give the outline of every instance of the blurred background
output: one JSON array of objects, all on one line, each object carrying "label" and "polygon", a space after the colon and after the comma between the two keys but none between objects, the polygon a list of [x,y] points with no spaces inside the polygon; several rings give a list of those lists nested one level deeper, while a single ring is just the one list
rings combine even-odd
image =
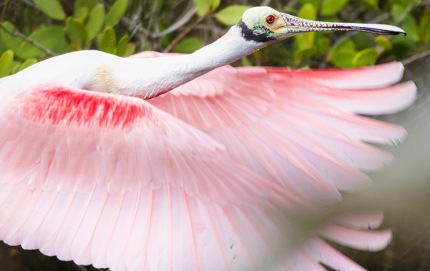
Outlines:
[{"label": "blurred background", "polygon": [[[396,155],[397,162],[385,172],[374,176],[376,185],[361,196],[346,196],[346,203],[354,207],[384,210],[385,216],[384,228],[393,228],[394,239],[387,249],[375,254],[338,247],[341,251],[371,271],[425,271],[430,269],[430,145],[427,140],[430,136],[430,99],[427,93],[430,80],[430,0],[424,0],[271,0],[262,1],[246,0],[237,1],[223,0],[181,0],[177,1],[145,0],[0,0],[0,77],[10,75],[46,58],[76,50],[95,49],[122,56],[128,56],[144,50],[186,53],[192,52],[222,36],[230,26],[236,23],[245,9],[251,6],[268,5],[278,10],[309,19],[352,22],[393,24],[402,27],[409,35],[389,37],[359,33],[307,33],[263,49],[234,64],[242,66],[253,65],[277,66],[299,68],[358,67],[393,61],[402,61],[406,66],[406,78],[414,80],[419,87],[419,99],[411,109],[393,116],[381,118],[407,127],[410,135],[405,143],[390,150]],[[17,247],[11,247],[1,244],[0,249],[0,270],[63,270],[97,270],[91,267],[77,266],[69,262],[60,262],[54,257],[45,257],[37,251],[24,251]]]},{"label": "blurred background", "polygon": [[354,67],[395,60],[411,61],[416,58],[429,53],[430,45],[430,0],[284,0],[241,0],[237,1],[225,0],[181,0],[175,1],[145,0],[0,0],[0,76],[4,76],[18,71],[45,58],[71,51],[86,49],[96,49],[122,56],[127,56],[144,50],[189,53],[215,40],[225,33],[228,27],[238,22],[244,10],[251,6],[268,5],[278,10],[309,19],[336,21],[392,24],[402,27],[409,35],[390,37],[370,35],[362,33],[308,33],[263,49],[241,61],[238,65],[270,65],[294,67]]}]

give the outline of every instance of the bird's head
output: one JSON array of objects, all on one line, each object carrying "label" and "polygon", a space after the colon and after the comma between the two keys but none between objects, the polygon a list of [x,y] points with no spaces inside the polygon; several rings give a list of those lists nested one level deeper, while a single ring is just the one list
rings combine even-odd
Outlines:
[{"label": "bird's head", "polygon": [[379,24],[368,24],[346,23],[323,22],[303,19],[285,13],[279,12],[269,7],[255,7],[247,10],[243,15],[237,26],[241,28],[242,36],[247,40],[252,40],[258,42],[262,42],[279,41],[299,33],[318,31],[358,31],[387,35],[406,34],[403,30],[395,26]]}]

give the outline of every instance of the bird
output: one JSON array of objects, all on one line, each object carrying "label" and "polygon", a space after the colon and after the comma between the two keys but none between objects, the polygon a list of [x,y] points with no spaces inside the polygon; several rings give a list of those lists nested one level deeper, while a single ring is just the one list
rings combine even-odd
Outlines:
[{"label": "bird", "polygon": [[392,145],[401,142],[406,135],[405,128],[365,116],[395,113],[409,107],[416,99],[416,87],[413,82],[398,83],[403,73],[403,65],[397,62],[356,69],[298,70],[279,67],[233,67],[229,64],[266,46],[304,32],[315,31],[358,31],[389,35],[406,33],[401,29],[391,25],[324,22],[306,20],[266,7],[253,7],[244,12],[240,21],[218,40],[190,54],[165,54],[147,51],[126,59],[94,50],[72,52],[42,61],[16,74],[0,79],[0,239],[10,245],[20,245],[26,249],[38,249],[44,254],[80,264],[115,270],[324,270],[323,264],[337,270],[363,270],[360,266],[337,251],[325,239],[363,250],[380,250],[392,239],[389,229],[377,230],[383,220],[380,212],[351,213],[335,215],[315,228],[298,226],[301,218],[324,212],[328,206],[341,200],[342,192],[351,193],[361,191],[372,183],[367,173],[385,168],[393,159],[392,155],[372,144]]}]

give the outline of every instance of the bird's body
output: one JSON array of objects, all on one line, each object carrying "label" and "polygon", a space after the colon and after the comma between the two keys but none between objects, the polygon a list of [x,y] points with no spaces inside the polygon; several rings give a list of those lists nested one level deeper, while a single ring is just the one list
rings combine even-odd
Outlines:
[{"label": "bird's body", "polygon": [[137,96],[148,99],[166,92],[218,67],[229,64],[264,46],[253,41],[247,41],[242,38],[238,27],[232,27],[225,37],[191,54],[167,58],[150,58],[140,59],[119,57],[99,51],[80,51],[67,54],[46,60],[34,67],[29,68],[18,75],[14,84],[22,84],[22,78],[33,78],[28,82],[29,86],[44,83],[63,85],[99,92],[109,92],[131,96]]},{"label": "bird's body", "polygon": [[[340,191],[357,191],[369,184],[369,177],[360,170],[372,171],[384,167],[393,157],[365,143],[392,144],[405,137],[405,131],[400,127],[363,117],[357,114],[386,114],[399,111],[411,104],[415,96],[415,87],[411,82],[394,85],[400,78],[404,69],[399,62],[355,70],[301,71],[280,68],[234,68],[226,65],[266,45],[291,34],[284,31],[287,16],[266,7],[245,13],[242,21],[219,40],[190,55],[164,55],[150,52],[126,59],[95,51],[76,52],[46,60],[17,74],[0,80],[0,221],[0,238],[7,243],[41,251],[65,260],[119,270],[261,270],[320,270],[319,262],[344,270],[361,270],[358,266],[332,249],[318,235],[361,249],[381,249],[390,239],[390,231],[368,231],[380,224],[380,215],[345,216],[333,224],[311,231],[306,241],[295,239],[295,221],[302,213],[318,210],[340,198]],[[250,27],[261,22],[256,13],[268,24],[266,32],[255,31]],[[291,256],[284,260],[283,251],[287,251]],[[378,26],[388,32],[395,28]]]}]

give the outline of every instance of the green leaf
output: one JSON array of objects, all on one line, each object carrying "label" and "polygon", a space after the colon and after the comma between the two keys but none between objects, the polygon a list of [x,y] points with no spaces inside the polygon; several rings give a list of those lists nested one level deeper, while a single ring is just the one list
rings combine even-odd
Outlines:
[{"label": "green leaf", "polygon": [[70,52],[82,50],[82,48],[77,45],[73,43],[69,43],[67,47],[68,47],[68,51],[70,51]]},{"label": "green leaf", "polygon": [[103,27],[105,19],[105,10],[103,5],[99,3],[93,7],[89,15],[88,21],[86,25],[86,30],[88,34],[88,41],[90,41],[96,37],[99,34]]},{"label": "green leaf", "polygon": [[127,34],[123,35],[125,36],[122,36],[118,43],[116,53],[116,55],[121,56],[125,56],[127,51],[129,40],[129,38]]},{"label": "green leaf", "polygon": [[135,54],[136,49],[134,44],[133,43],[129,43],[127,47],[127,48],[126,52],[124,56],[129,56]]},{"label": "green leaf", "polygon": [[317,14],[316,8],[311,4],[309,3],[304,5],[303,5],[301,9],[299,11],[297,15],[299,17],[304,19],[315,20],[316,20]]},{"label": "green leaf", "polygon": [[[29,34],[28,39],[38,43],[45,48],[54,51],[60,43],[65,44],[65,35],[64,28],[59,26],[49,26],[47,27],[39,28],[30,35]],[[32,44],[24,41],[20,46],[16,54],[19,58],[23,59],[36,58],[45,55],[45,52],[40,49]]]},{"label": "green leaf", "polygon": [[349,39],[346,39],[333,47],[330,52],[329,54],[329,58],[331,58],[333,55],[341,53],[350,53],[355,54],[356,52],[356,47],[353,41]]},{"label": "green leaf", "polygon": [[345,68],[346,67],[353,67],[353,59],[356,54],[356,49],[355,45],[353,41],[349,39],[347,39],[333,47],[328,56],[329,61],[330,61],[337,67]]},{"label": "green leaf", "polygon": [[74,3],[74,10],[78,10],[82,8],[87,8],[85,9],[90,10],[98,3],[97,0],[75,0]]},{"label": "green leaf", "polygon": [[222,0],[212,0],[211,10],[215,11],[219,6],[221,1]]},{"label": "green leaf", "polygon": [[306,50],[311,48],[314,46],[314,42],[315,34],[314,32],[310,32],[312,33],[298,34],[295,38],[295,43],[297,44],[298,48],[298,50]]},{"label": "green leaf", "polygon": [[355,58],[355,53],[353,52],[342,52],[336,54],[331,58],[331,62],[337,67],[342,68],[354,67],[353,60],[354,56]]},{"label": "green leaf", "polygon": [[[4,30],[5,29],[0,28],[0,37],[1,41],[7,49],[11,49],[12,50],[16,53],[17,49],[21,45],[22,41],[22,39],[15,37]],[[15,28],[13,24],[9,22],[5,21],[7,22],[2,23],[2,26],[10,32],[14,32]]]},{"label": "green leaf", "polygon": [[367,48],[371,45],[368,44],[372,44],[372,39],[373,41],[374,36],[361,32],[358,32],[353,35],[352,39],[355,45],[355,48],[359,48],[360,50],[366,48]]},{"label": "green leaf", "polygon": [[422,15],[420,20],[419,27],[419,34],[420,42],[425,43],[427,43],[430,39],[430,10],[425,10]]},{"label": "green leaf", "polygon": [[79,47],[81,47],[88,42],[88,34],[83,24],[80,22],[72,18],[68,18],[66,22],[66,31],[72,43],[76,44]]},{"label": "green leaf", "polygon": [[82,23],[84,23],[88,16],[90,11],[92,10],[94,6],[98,3],[97,0],[75,0],[74,3],[74,14],[73,16],[74,18]]},{"label": "green leaf", "polygon": [[315,40],[315,41],[317,48],[316,48],[318,53],[323,55],[327,55],[329,53],[330,49],[330,39],[324,35],[323,35],[320,33],[316,33]]},{"label": "green leaf", "polygon": [[243,57],[241,61],[242,65],[243,66],[252,66],[252,62],[248,59],[250,58],[245,57],[244,58]]},{"label": "green leaf", "polygon": [[115,54],[116,52],[116,34],[114,29],[112,28],[107,28],[102,35],[101,38],[99,45],[100,50],[101,50],[108,53]]},{"label": "green leaf", "polygon": [[15,73],[16,73],[23,70],[28,67],[38,62],[37,61],[35,58],[31,58],[26,60],[22,63],[23,64],[18,65],[16,69],[12,72]]},{"label": "green leaf", "polygon": [[[298,50],[299,51],[310,51],[308,50],[315,46],[314,45],[315,36],[315,32],[310,32],[308,33],[300,34],[296,36],[295,41],[296,46],[297,44]],[[298,16],[305,19],[315,20],[316,18],[316,10],[312,4],[308,3],[303,6],[299,11]],[[309,53],[303,55],[303,57],[310,57]],[[298,52],[297,56],[301,55]]]},{"label": "green leaf", "polygon": [[379,0],[361,0],[361,3],[366,6],[369,7],[377,9],[379,5]]},{"label": "green leaf", "polygon": [[12,65],[14,58],[14,54],[12,50],[6,50],[0,57],[0,77],[4,77],[10,75],[11,73]]},{"label": "green leaf", "polygon": [[106,16],[105,26],[108,27],[113,27],[118,24],[118,23],[125,14],[127,10],[128,4],[128,0],[116,0],[109,11]]},{"label": "green leaf", "polygon": [[0,39],[0,52],[3,52],[7,50],[6,46],[3,44],[1,38]]},{"label": "green leaf", "polygon": [[399,23],[403,18],[405,13],[407,12],[407,8],[404,6],[397,4],[393,4],[395,5],[391,6],[391,11],[390,11],[393,22],[395,24]]},{"label": "green leaf", "polygon": [[315,7],[318,7],[318,4],[319,0],[299,0],[299,3],[303,4],[301,5],[310,4]]},{"label": "green leaf", "polygon": [[392,49],[392,45],[390,41],[386,36],[379,35],[374,38],[376,44],[380,47],[387,51]]},{"label": "green leaf", "polygon": [[84,23],[88,15],[89,10],[85,7],[80,7],[74,11],[74,15],[73,17],[75,20],[81,22],[79,23]]},{"label": "green leaf", "polygon": [[393,47],[393,49],[389,52],[397,58],[395,59],[403,59],[407,56],[408,52],[416,46],[416,44],[412,41],[401,36],[394,36],[391,40]]},{"label": "green leaf", "polygon": [[232,5],[223,9],[217,13],[215,14],[215,18],[220,22],[226,25],[230,26],[235,24],[238,23],[241,18],[241,17],[246,10],[249,9],[249,6],[239,5]]},{"label": "green leaf", "polygon": [[406,38],[407,38],[415,42],[418,42],[420,38],[419,35],[419,31],[417,22],[413,16],[409,14],[405,17],[405,18],[401,26],[406,32],[407,34]]},{"label": "green leaf", "polygon": [[411,0],[390,0],[390,2],[389,0],[390,4],[399,4],[406,7],[407,6],[411,3]]},{"label": "green leaf", "polygon": [[325,16],[329,16],[337,14],[345,5],[346,3],[347,5],[348,0],[323,0],[322,3],[321,10],[321,14]]},{"label": "green leaf", "polygon": [[194,0],[194,4],[197,10],[197,14],[200,16],[202,16],[209,12],[210,9],[213,1],[211,0]]},{"label": "green leaf", "polygon": [[174,52],[183,53],[191,53],[199,49],[204,46],[204,43],[199,39],[195,37],[189,37],[191,38],[186,38],[180,41],[173,49]]},{"label": "green leaf", "polygon": [[293,56],[294,56],[294,60],[298,63],[300,63],[304,60],[311,58],[316,52],[315,48],[305,48],[307,49],[295,50]]},{"label": "green leaf", "polygon": [[54,19],[59,20],[64,20],[66,17],[66,15],[61,4],[58,0],[34,0],[34,4],[44,13],[48,16]]},{"label": "green leaf", "polygon": [[379,52],[374,48],[368,48],[358,52],[354,57],[352,62],[353,62],[354,67],[370,66],[371,65],[375,64],[376,61],[379,55]]}]

